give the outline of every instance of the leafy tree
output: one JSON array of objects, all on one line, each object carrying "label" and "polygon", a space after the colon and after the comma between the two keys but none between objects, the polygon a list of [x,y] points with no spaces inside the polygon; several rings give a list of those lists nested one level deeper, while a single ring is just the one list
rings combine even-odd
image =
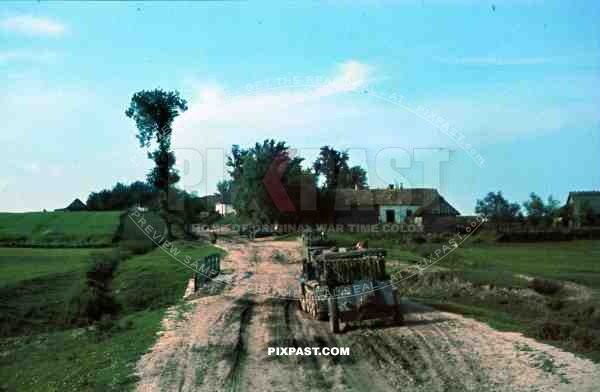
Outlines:
[{"label": "leafy tree", "polygon": [[349,169],[349,178],[347,181],[351,187],[356,188],[360,190],[367,189],[368,187],[367,172],[360,166],[354,166]]},{"label": "leafy tree", "polygon": [[555,221],[553,220],[560,217],[560,203],[559,201],[555,199],[550,195],[547,200],[546,204],[545,219],[547,224],[551,224]]},{"label": "leafy tree", "polygon": [[232,179],[230,190],[233,196],[232,200],[234,207],[240,216],[255,223],[281,222],[286,214],[279,211],[274,201],[265,186],[263,180],[268,169],[273,165],[286,168],[281,178],[281,183],[288,193],[291,187],[300,186],[304,172],[301,167],[302,158],[290,156],[289,148],[285,142],[269,139],[243,150],[237,145],[233,145],[231,154],[228,158],[229,173]]},{"label": "leafy tree", "polygon": [[180,179],[174,167],[175,161],[175,156],[171,149],[171,143],[172,123],[179,114],[187,109],[187,101],[181,98],[178,92],[166,92],[160,89],[148,91],[144,90],[134,94],[131,100],[130,105],[125,114],[134,120],[138,129],[137,137],[142,148],[150,149],[153,139],[156,145],[155,150],[148,152],[148,158],[152,159],[155,165],[148,175],[148,181],[160,192],[160,211],[167,228],[169,237],[173,238],[169,204],[169,188]]},{"label": "leafy tree", "polygon": [[228,204],[232,203],[232,197],[231,193],[232,189],[232,180],[222,180],[217,183],[217,187],[218,195],[223,202]]},{"label": "leafy tree", "polygon": [[324,181],[323,189],[329,191],[348,186],[350,180],[348,175],[349,171],[348,162],[349,156],[347,151],[338,151],[331,147],[327,146],[321,147],[319,155],[313,164],[313,168],[315,175],[324,177],[325,183]]},{"label": "leafy tree", "polygon": [[559,202],[551,196],[549,196],[546,203],[535,193],[530,193],[530,199],[522,204],[527,214],[527,221],[533,225],[544,224],[549,226],[560,214],[559,207]]},{"label": "leafy tree", "polygon": [[482,199],[477,200],[475,211],[486,216],[489,221],[496,223],[497,229],[501,223],[510,223],[518,219],[520,208],[519,203],[511,203],[503,197],[502,193],[499,191],[496,193],[490,192]]},{"label": "leafy tree", "polygon": [[537,225],[541,222],[545,215],[546,211],[546,207],[542,199],[536,194],[531,192],[530,199],[522,204],[527,214],[527,221],[533,225]]},{"label": "leafy tree", "polygon": [[145,207],[152,208],[157,205],[158,197],[158,191],[151,185],[142,181],[136,181],[128,185],[119,182],[110,189],[104,189],[98,192],[93,192],[88,196],[86,204],[90,210],[124,210],[133,206],[140,205]]},{"label": "leafy tree", "polygon": [[185,192],[187,191],[176,190],[177,201],[180,207],[174,215],[176,217],[175,221],[180,224],[186,237],[193,237],[193,233],[191,231],[191,225],[195,223],[200,223],[211,224],[219,218],[218,214],[215,210],[215,196],[198,197],[197,194]]}]

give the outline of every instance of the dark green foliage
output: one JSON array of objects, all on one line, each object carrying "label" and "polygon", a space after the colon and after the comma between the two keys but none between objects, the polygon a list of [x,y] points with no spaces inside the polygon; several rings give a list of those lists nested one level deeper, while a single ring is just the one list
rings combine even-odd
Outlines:
[{"label": "dark green foliage", "polygon": [[530,193],[530,200],[526,201],[523,206],[527,213],[527,222],[533,226],[541,224],[548,226],[552,224],[554,218],[559,217],[560,213],[559,206],[559,202],[550,195],[546,203],[535,193]]},{"label": "dark green foliage", "polygon": [[232,181],[230,180],[222,180],[217,183],[217,189],[219,198],[223,203],[230,204],[232,203]]},{"label": "dark green foliage", "polygon": [[78,323],[87,323],[100,320],[105,316],[115,316],[119,310],[119,306],[114,299],[111,290],[111,285],[115,270],[118,266],[122,256],[119,252],[115,251],[109,253],[92,253],[90,263],[86,275],[85,286],[83,290],[72,302],[78,310],[77,319]]},{"label": "dark green foliage", "polygon": [[367,173],[362,167],[358,166],[354,166],[349,169],[349,175],[348,173],[349,178],[347,181],[348,185],[352,188],[356,187],[356,188],[360,190],[368,188],[368,184]]},{"label": "dark green foliage", "polygon": [[288,196],[294,204],[297,211],[300,207],[300,194],[302,187],[314,187],[314,177],[307,171],[303,170],[301,166],[302,158],[292,157],[290,149],[285,142],[277,142],[271,139],[258,143],[247,149],[241,149],[238,145],[233,146],[231,154],[228,158],[229,173],[232,179],[231,188],[233,203],[235,209],[241,217],[255,224],[286,221],[286,212],[279,211],[275,202],[271,197],[263,182],[268,169],[272,164],[280,170],[286,169],[282,172],[281,183],[286,190]]},{"label": "dark green foliage", "polygon": [[151,185],[142,181],[136,181],[128,185],[119,182],[111,189],[104,189],[98,192],[93,192],[88,196],[87,203],[88,209],[93,210],[125,210],[131,207],[138,205],[146,207],[158,207],[158,191]]},{"label": "dark green foliage", "polygon": [[348,163],[349,155],[347,151],[339,151],[329,146],[322,146],[319,155],[313,164],[313,169],[316,176],[320,176],[324,178],[324,182],[323,189],[331,191],[338,189],[350,188],[365,189],[368,187],[367,180],[367,173],[362,167],[358,166],[349,167]]},{"label": "dark green foliage", "polygon": [[125,114],[134,120],[138,129],[137,137],[142,148],[149,149],[153,139],[157,146],[155,150],[148,153],[148,157],[153,160],[155,165],[148,175],[148,182],[160,192],[160,214],[166,225],[169,238],[173,237],[171,225],[171,212],[169,208],[169,188],[179,180],[179,176],[174,167],[175,157],[171,149],[171,143],[172,123],[179,114],[187,110],[187,102],[181,98],[178,92],[166,92],[159,89],[148,91],[141,91],[134,94],[129,107]]},{"label": "dark green foliage", "polygon": [[497,225],[501,224],[514,222],[519,217],[520,207],[518,203],[511,203],[503,197],[502,193],[499,190],[497,193],[489,192],[484,199],[477,201],[475,212],[486,216],[489,220]]},{"label": "dark green foliage", "polygon": [[555,294],[562,288],[562,284],[559,282],[547,279],[538,278],[534,278],[528,283],[528,287],[532,289],[541,294],[547,295],[551,295]]},{"label": "dark green foliage", "polygon": [[347,151],[338,151],[331,147],[327,146],[322,146],[318,157],[313,164],[313,169],[316,175],[324,177],[324,183],[323,188],[329,190],[334,190],[340,187],[345,187],[347,179],[346,175],[349,171],[348,162],[349,156]]}]

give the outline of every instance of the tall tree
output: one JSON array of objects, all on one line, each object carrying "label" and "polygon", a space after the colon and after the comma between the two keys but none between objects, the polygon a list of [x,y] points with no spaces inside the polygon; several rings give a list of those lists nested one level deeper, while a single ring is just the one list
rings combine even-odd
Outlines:
[{"label": "tall tree", "polygon": [[349,168],[348,163],[349,156],[347,151],[340,151],[328,146],[324,146],[320,148],[320,153],[313,165],[313,169],[316,175],[324,178],[324,182],[323,189],[330,191],[335,189],[349,186],[348,179]]},{"label": "tall tree", "polygon": [[173,237],[169,205],[169,188],[180,179],[174,167],[175,161],[175,156],[171,149],[172,123],[179,114],[187,110],[187,101],[181,98],[178,92],[166,92],[160,89],[146,91],[146,90],[135,93],[125,114],[134,120],[138,129],[137,137],[140,143],[140,147],[149,150],[153,140],[156,145],[154,151],[148,151],[148,158],[153,160],[155,165],[148,175],[148,180],[160,193],[160,212],[167,228],[169,238]]},{"label": "tall tree", "polygon": [[475,211],[486,216],[489,221],[496,223],[497,229],[501,223],[510,223],[516,220],[520,211],[520,205],[517,203],[511,203],[503,197],[502,193],[499,190],[497,193],[489,192],[484,199],[477,200]]}]

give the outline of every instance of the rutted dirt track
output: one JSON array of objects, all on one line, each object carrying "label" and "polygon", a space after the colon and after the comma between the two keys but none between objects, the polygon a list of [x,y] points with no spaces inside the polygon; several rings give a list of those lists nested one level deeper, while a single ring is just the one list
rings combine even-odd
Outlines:
[{"label": "rutted dirt track", "polygon": [[[185,317],[175,317],[176,309],[164,321],[164,331],[154,347],[138,363],[139,391],[371,391],[600,391],[600,366],[560,350],[514,333],[497,332],[482,323],[453,314],[435,311],[415,305],[407,306],[406,326],[385,325],[353,326],[340,335],[330,335],[327,323],[310,319],[299,310],[295,302],[248,294],[248,290],[267,287],[283,289],[295,287],[300,266],[299,243],[294,241],[258,241],[254,242],[227,242],[222,244],[229,254],[222,264],[222,270],[232,272],[232,286],[219,294],[192,300]],[[267,347],[350,347],[350,356],[268,356]]]}]

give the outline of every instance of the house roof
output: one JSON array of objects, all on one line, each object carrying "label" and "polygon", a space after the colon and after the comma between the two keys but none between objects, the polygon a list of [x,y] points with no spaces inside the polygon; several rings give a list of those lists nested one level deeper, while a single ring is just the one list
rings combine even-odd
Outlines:
[{"label": "house roof", "polygon": [[370,189],[366,190],[338,189],[335,196],[346,204],[367,205],[423,205],[436,200],[439,196],[438,192],[434,189],[422,188],[411,188],[407,189]]},{"label": "house roof", "polygon": [[600,191],[574,191],[569,193],[567,201],[567,204],[571,203],[571,201],[581,207],[586,201],[592,208],[594,212],[600,213]]},{"label": "house roof", "polygon": [[407,205],[420,206],[426,209],[439,209],[441,204],[447,204],[454,213],[459,214],[459,212],[453,207],[440,195],[436,189],[430,188],[407,188],[403,189],[374,189],[364,190],[342,189],[337,189],[336,199],[347,205],[367,206],[374,205]]},{"label": "house roof", "polygon": [[77,198],[66,207],[61,209],[57,209],[54,211],[76,211],[87,210],[87,208],[86,204],[82,202],[79,198]]}]

